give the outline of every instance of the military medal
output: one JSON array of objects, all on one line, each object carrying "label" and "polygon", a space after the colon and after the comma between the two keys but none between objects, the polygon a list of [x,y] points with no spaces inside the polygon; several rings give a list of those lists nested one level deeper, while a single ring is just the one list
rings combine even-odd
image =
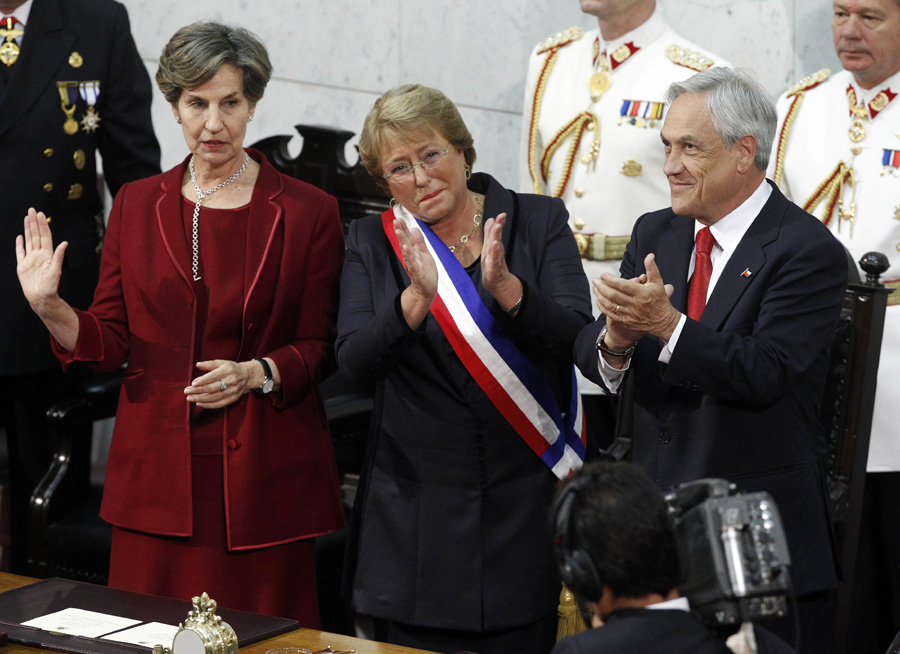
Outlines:
[{"label": "military medal", "polygon": [[76,108],[78,82],[74,81],[60,81],[56,83],[60,97],[61,103],[61,108],[66,117],[63,127],[65,133],[69,135],[73,135],[78,132],[79,126],[78,121],[75,120],[74,115]]},{"label": "military medal", "polygon": [[76,134],[79,128],[79,123],[74,119],[75,105],[66,105],[64,104],[62,108],[66,116],[66,120],[64,123],[63,128],[66,134],[71,135]]},{"label": "military medal", "polygon": [[73,68],[80,68],[83,64],[83,57],[77,52],[73,51],[70,55],[68,61],[69,65]]},{"label": "military medal", "polygon": [[24,31],[13,28],[14,20],[11,16],[6,19],[6,28],[0,28],[0,34],[5,40],[0,47],[0,62],[9,67],[15,63],[20,53],[20,49],[15,40],[24,34]]},{"label": "military medal", "polygon": [[88,107],[82,119],[81,124],[82,129],[88,133],[93,133],[99,126],[101,119],[95,107],[99,94],[100,81],[79,82],[79,94],[86,103]]},{"label": "military medal", "polygon": [[848,135],[851,141],[855,144],[860,142],[866,137],[866,130],[863,121],[869,120],[870,116],[868,108],[863,104],[858,104],[858,101],[855,90],[851,84],[846,90],[849,111],[854,118],[848,130]]},{"label": "military medal", "polygon": [[590,95],[593,102],[597,102],[601,97],[611,86],[611,81],[608,73],[604,70],[599,70],[591,75],[589,82]]}]

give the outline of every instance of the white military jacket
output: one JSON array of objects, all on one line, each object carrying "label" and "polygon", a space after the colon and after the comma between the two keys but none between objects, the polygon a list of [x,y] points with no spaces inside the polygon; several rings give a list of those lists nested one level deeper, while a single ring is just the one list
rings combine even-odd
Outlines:
[{"label": "white military jacket", "polygon": [[585,253],[595,260],[582,259],[589,279],[605,271],[616,274],[634,223],[641,214],[670,206],[669,185],[663,172],[664,152],[659,133],[664,115],[664,95],[671,82],[681,81],[714,64],[728,65],[667,28],[660,7],[638,28],[613,41],[605,42],[597,29],[586,32],[574,27],[551,37],[536,47],[530,58],[526,86],[520,162],[520,190],[562,197],[570,214],[569,224],[575,234],[584,258]]},{"label": "white military jacket", "polygon": [[900,236],[900,96],[900,72],[868,92],[857,85],[851,73],[843,70],[833,75],[823,69],[798,83],[779,98],[777,105],[779,120],[769,173],[788,197],[827,224],[857,262],[867,251],[878,251],[887,255],[892,264],[881,280],[899,289],[889,296],[879,369],[868,466],[871,472],[900,470],[900,436],[896,427],[900,412],[900,309]]}]

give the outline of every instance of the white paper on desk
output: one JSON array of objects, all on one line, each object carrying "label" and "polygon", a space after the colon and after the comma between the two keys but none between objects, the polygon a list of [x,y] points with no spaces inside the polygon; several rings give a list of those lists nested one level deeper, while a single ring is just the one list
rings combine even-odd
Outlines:
[{"label": "white paper on desk", "polygon": [[28,626],[47,631],[85,637],[94,638],[138,624],[140,621],[97,612],[74,608],[69,608],[32,619],[21,624],[24,626]]},{"label": "white paper on desk", "polygon": [[180,627],[157,622],[150,622],[105,636],[102,639],[133,644],[149,648],[158,644],[171,649],[175,634]]}]

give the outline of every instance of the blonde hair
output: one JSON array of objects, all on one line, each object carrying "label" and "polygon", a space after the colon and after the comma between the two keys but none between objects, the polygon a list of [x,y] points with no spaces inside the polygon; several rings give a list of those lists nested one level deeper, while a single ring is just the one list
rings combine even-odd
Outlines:
[{"label": "blonde hair", "polygon": [[388,185],[381,166],[386,142],[391,138],[406,139],[416,132],[431,132],[445,136],[453,147],[462,151],[467,165],[471,168],[477,158],[471,135],[457,108],[441,91],[418,84],[408,84],[389,90],[378,99],[365,119],[358,147],[362,163],[379,185],[387,191]]},{"label": "blonde hair", "polygon": [[273,69],[266,49],[258,38],[247,30],[212,21],[202,21],[185,26],[178,30],[163,49],[156,75],[156,82],[168,102],[173,105],[177,103],[183,91],[196,89],[211,80],[224,64],[231,64],[243,72],[244,94],[253,106],[262,98]]}]

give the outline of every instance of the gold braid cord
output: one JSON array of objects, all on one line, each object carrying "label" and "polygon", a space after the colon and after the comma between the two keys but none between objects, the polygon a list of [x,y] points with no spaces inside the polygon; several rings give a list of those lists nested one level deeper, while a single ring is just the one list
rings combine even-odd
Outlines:
[{"label": "gold braid cord", "polygon": [[790,129],[796,117],[805,94],[799,91],[795,96],[787,112],[784,123],[780,132],[776,157],[776,165],[774,175],[774,181],[776,185],[780,185],[781,178],[783,174],[784,161]]},{"label": "gold braid cord", "polygon": [[779,185],[783,174],[784,160],[790,130],[798,112],[806,91],[810,90],[828,79],[830,72],[826,67],[802,79],[787,91],[787,97],[795,96],[786,115],[784,123],[778,137],[778,145],[776,159],[776,166],[774,174],[774,182]]},{"label": "gold braid cord", "polygon": [[542,185],[537,166],[537,160],[535,149],[539,124],[540,112],[547,81],[558,56],[558,48],[554,48],[550,52],[539,74],[532,103],[531,120],[529,134],[528,156],[529,168],[533,183],[534,192],[542,195]]},{"label": "gold braid cord", "polygon": [[841,161],[806,201],[803,205],[803,210],[811,214],[822,201],[826,200],[825,208],[821,220],[825,225],[829,224],[835,206],[839,199],[841,190],[848,178],[852,176],[852,168]]},{"label": "gold braid cord", "polygon": [[528,160],[529,171],[533,182],[533,189],[536,194],[542,194],[542,185],[538,169],[537,155],[535,151],[539,126],[540,113],[547,82],[557,59],[559,49],[580,38],[583,34],[582,28],[570,28],[547,39],[543,45],[538,48],[537,54],[548,53],[537,79],[531,109],[531,118],[529,127]]},{"label": "gold braid cord", "polygon": [[573,135],[572,142],[564,162],[563,168],[559,183],[553,193],[553,197],[561,197],[570,179],[572,166],[578,153],[578,149],[587,126],[595,121],[593,115],[586,111],[579,114],[560,129],[546,146],[542,155],[540,168],[542,179],[546,182],[549,175],[549,167],[552,157],[556,151],[569,136]]}]

